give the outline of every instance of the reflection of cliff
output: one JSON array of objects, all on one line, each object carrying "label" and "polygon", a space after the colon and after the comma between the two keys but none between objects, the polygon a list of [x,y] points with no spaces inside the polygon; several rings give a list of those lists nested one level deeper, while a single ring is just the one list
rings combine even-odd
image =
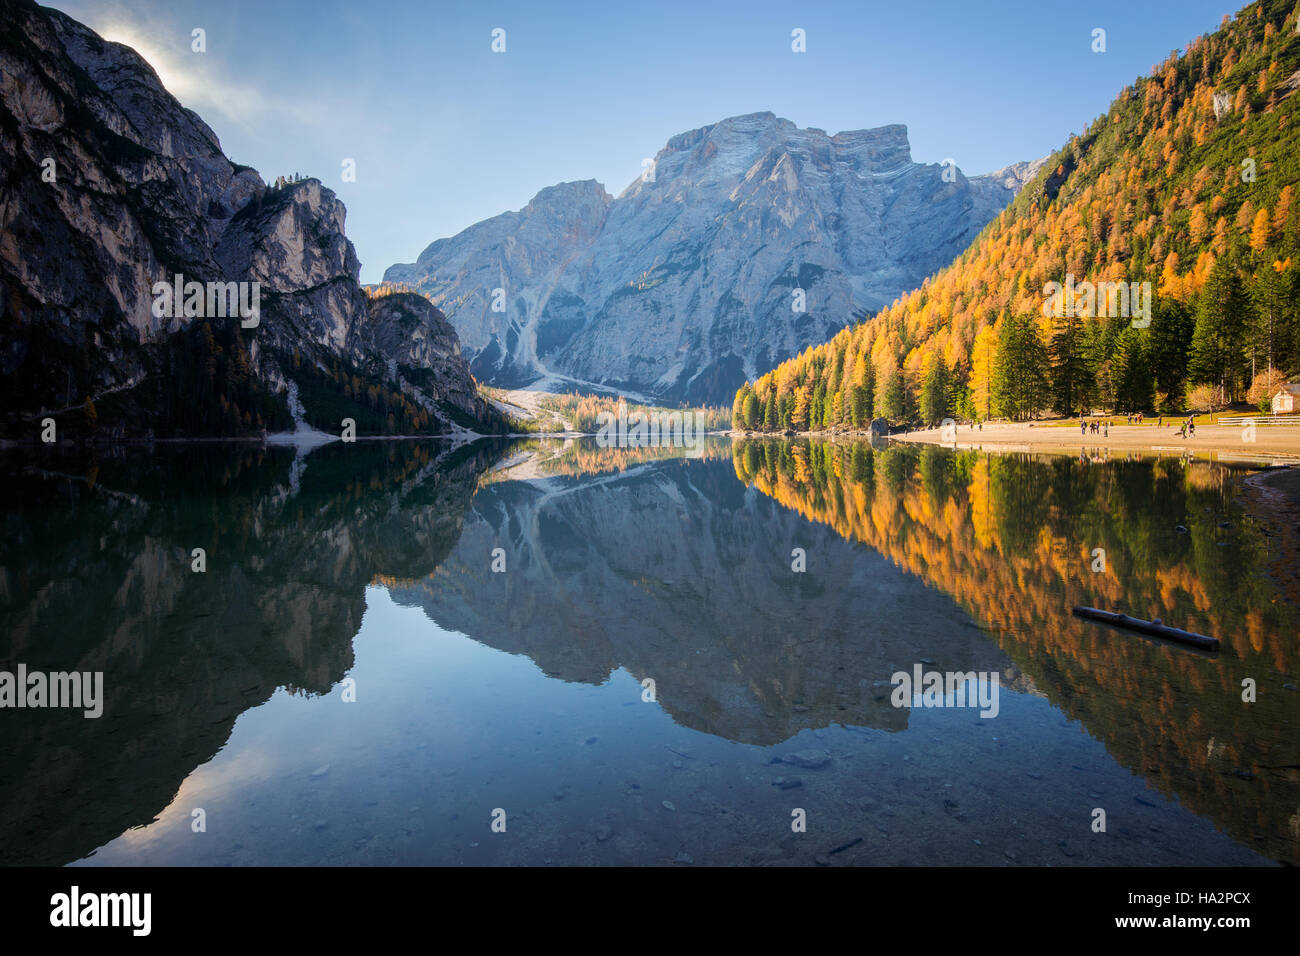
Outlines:
[{"label": "reflection of cliff", "polygon": [[484,484],[499,481],[522,480],[556,476],[577,477],[619,472],[654,461],[689,458],[711,460],[729,460],[731,455],[730,440],[706,436],[693,445],[676,444],[629,443],[623,446],[612,444],[605,448],[595,441],[570,439],[562,440],[543,439],[523,440],[512,445],[510,456],[495,467],[483,480]]},{"label": "reflection of cliff", "polygon": [[[184,778],[223,746],[239,713],[268,699],[278,686],[324,694],[353,664],[352,640],[364,610],[364,589],[378,570],[407,578],[427,575],[453,546],[477,476],[491,462],[492,450],[452,452],[432,442],[324,446],[311,454],[300,474],[290,449],[248,450],[200,446],[121,455],[96,464],[54,457],[1,479],[4,535],[0,551],[0,668],[104,671],[105,715],[89,721],[78,711],[5,710],[0,748],[0,863],[63,863],[80,857],[131,827],[146,823],[171,800]],[[191,548],[206,549],[207,572],[191,572]]]},{"label": "reflection of cliff", "polygon": [[[728,460],[664,461],[581,481],[497,482],[480,490],[454,553],[425,580],[391,591],[397,602],[421,607],[437,623],[495,647],[531,657],[546,674],[566,680],[601,684],[616,667],[655,681],[658,701],[679,723],[736,741],[772,745],[808,728],[837,723],[898,730],[907,724],[907,712],[890,706],[888,677],[926,657],[942,669],[1005,670],[1008,662],[959,609],[877,556],[737,485]],[[791,550],[805,549],[809,573],[791,571]],[[505,550],[506,572],[492,573],[492,550]]]},{"label": "reflection of cliff", "polygon": [[[1287,862],[1300,862],[1300,773],[1284,767],[1300,762],[1293,728],[1300,709],[1300,694],[1284,689],[1285,675],[1300,672],[1297,620],[1277,598],[1264,572],[1260,531],[1239,512],[1224,468],[1166,461],[1119,462],[1101,469],[1064,458],[998,457],[896,446],[878,453],[860,444],[742,442],[735,446],[734,467],[742,481],[851,540],[863,542],[960,602],[1060,709],[1086,726],[1118,760],[1197,812],[1207,813],[1242,842]],[[1117,609],[1221,637],[1225,652],[1212,659],[1161,646],[1070,617],[1074,603]],[[1257,703],[1242,703],[1242,680],[1250,676],[1260,685]],[[1092,572],[1095,548],[1105,549],[1106,572]]]}]

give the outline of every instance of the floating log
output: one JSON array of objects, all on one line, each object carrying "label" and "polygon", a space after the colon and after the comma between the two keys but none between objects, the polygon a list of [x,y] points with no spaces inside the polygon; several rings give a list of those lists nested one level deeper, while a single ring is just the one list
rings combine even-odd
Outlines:
[{"label": "floating log", "polygon": [[1073,615],[1083,618],[1094,620],[1189,645],[1205,650],[1217,651],[1221,647],[1218,639],[1165,625],[1158,620],[1153,622],[1131,617],[1121,613],[1110,612],[1083,606],[1074,606]]}]

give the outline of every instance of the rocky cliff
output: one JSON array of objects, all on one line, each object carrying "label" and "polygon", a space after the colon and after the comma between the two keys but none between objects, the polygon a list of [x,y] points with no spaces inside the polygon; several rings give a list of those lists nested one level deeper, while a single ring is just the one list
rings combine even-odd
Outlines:
[{"label": "rocky cliff", "polygon": [[386,357],[395,373],[421,390],[450,419],[471,428],[490,422],[494,415],[488,404],[478,393],[475,381],[462,354],[459,338],[447,317],[424,296],[412,293],[397,293],[371,299],[368,309],[369,324],[368,342],[375,351]]},{"label": "rocky cliff", "polygon": [[728,402],[739,385],[894,299],[955,258],[1013,197],[1036,164],[1019,164],[983,177],[968,178],[956,167],[913,163],[904,125],[829,135],[762,112],[733,118],[671,138],[648,170],[615,199],[594,181],[561,184],[542,191],[522,210],[494,217],[429,246],[413,264],[393,265],[384,279],[412,284],[448,311],[480,378],[508,386],[549,376],[605,385],[667,399]]},{"label": "rocky cliff", "polygon": [[[46,414],[57,419],[60,435],[231,434],[290,427],[288,382],[298,381],[308,422],[335,432],[343,416],[356,418],[359,432],[449,431],[453,422],[491,429],[499,424],[476,394],[466,366],[440,326],[433,335],[438,348],[417,347],[393,334],[395,328],[437,328],[432,307],[411,324],[393,323],[391,302],[372,316],[370,301],[358,283],[360,264],[344,229],[346,211],[335,195],[313,178],[269,187],[257,172],[229,161],[210,127],[168,93],[149,64],[129,47],[110,42],[58,12],[21,0],[0,8],[0,367],[4,436],[34,440]],[[258,314],[252,319],[215,309],[208,283],[244,283],[249,303],[257,282]],[[158,301],[154,286],[174,281],[203,283],[207,292],[199,309]]]}]

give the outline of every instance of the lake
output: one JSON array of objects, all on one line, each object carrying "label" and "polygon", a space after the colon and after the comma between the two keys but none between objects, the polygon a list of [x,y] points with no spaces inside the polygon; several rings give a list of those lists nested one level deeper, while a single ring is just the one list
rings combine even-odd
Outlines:
[{"label": "lake", "polygon": [[[221,443],[1,454],[0,670],[103,672],[103,716],[53,708],[0,709],[0,861],[6,864],[317,865],[1168,865],[1300,863],[1299,626],[1269,567],[1266,528],[1244,511],[1239,466],[1184,458],[999,455],[895,444],[714,439],[698,450],[600,448],[594,441],[334,443],[311,451]],[[1077,603],[1116,610],[1221,638],[1218,654],[1199,653],[1072,617]],[[921,693],[929,674],[979,676],[977,683]]]}]

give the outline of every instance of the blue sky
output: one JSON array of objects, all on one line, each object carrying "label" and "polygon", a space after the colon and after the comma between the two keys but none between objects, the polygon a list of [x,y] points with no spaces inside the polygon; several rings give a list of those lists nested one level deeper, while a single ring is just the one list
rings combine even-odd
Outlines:
[{"label": "blue sky", "polygon": [[[209,123],[233,160],[255,167],[267,178],[294,171],[319,177],[348,207],[347,229],[363,264],[362,281],[378,281],[388,264],[413,260],[428,243],[502,211],[520,208],[542,187],[592,177],[617,196],[670,136],[737,114],[764,110],[831,133],[894,123],[907,124],[915,161],[938,162],[949,156],[969,175],[1048,154],[1100,113],[1124,85],[1238,8],[1234,0],[1102,0],[1098,2],[929,0],[830,2],[568,2],[480,3],[235,0],[52,0],[54,5],[110,38],[135,45],[158,70],[168,88]],[[791,52],[791,30],[805,30],[807,52]],[[191,51],[192,29],[206,30],[206,53]],[[505,53],[491,52],[493,28],[505,29]],[[1106,53],[1092,52],[1093,28],[1105,29]],[[356,182],[341,181],[343,159],[356,160]]]}]

